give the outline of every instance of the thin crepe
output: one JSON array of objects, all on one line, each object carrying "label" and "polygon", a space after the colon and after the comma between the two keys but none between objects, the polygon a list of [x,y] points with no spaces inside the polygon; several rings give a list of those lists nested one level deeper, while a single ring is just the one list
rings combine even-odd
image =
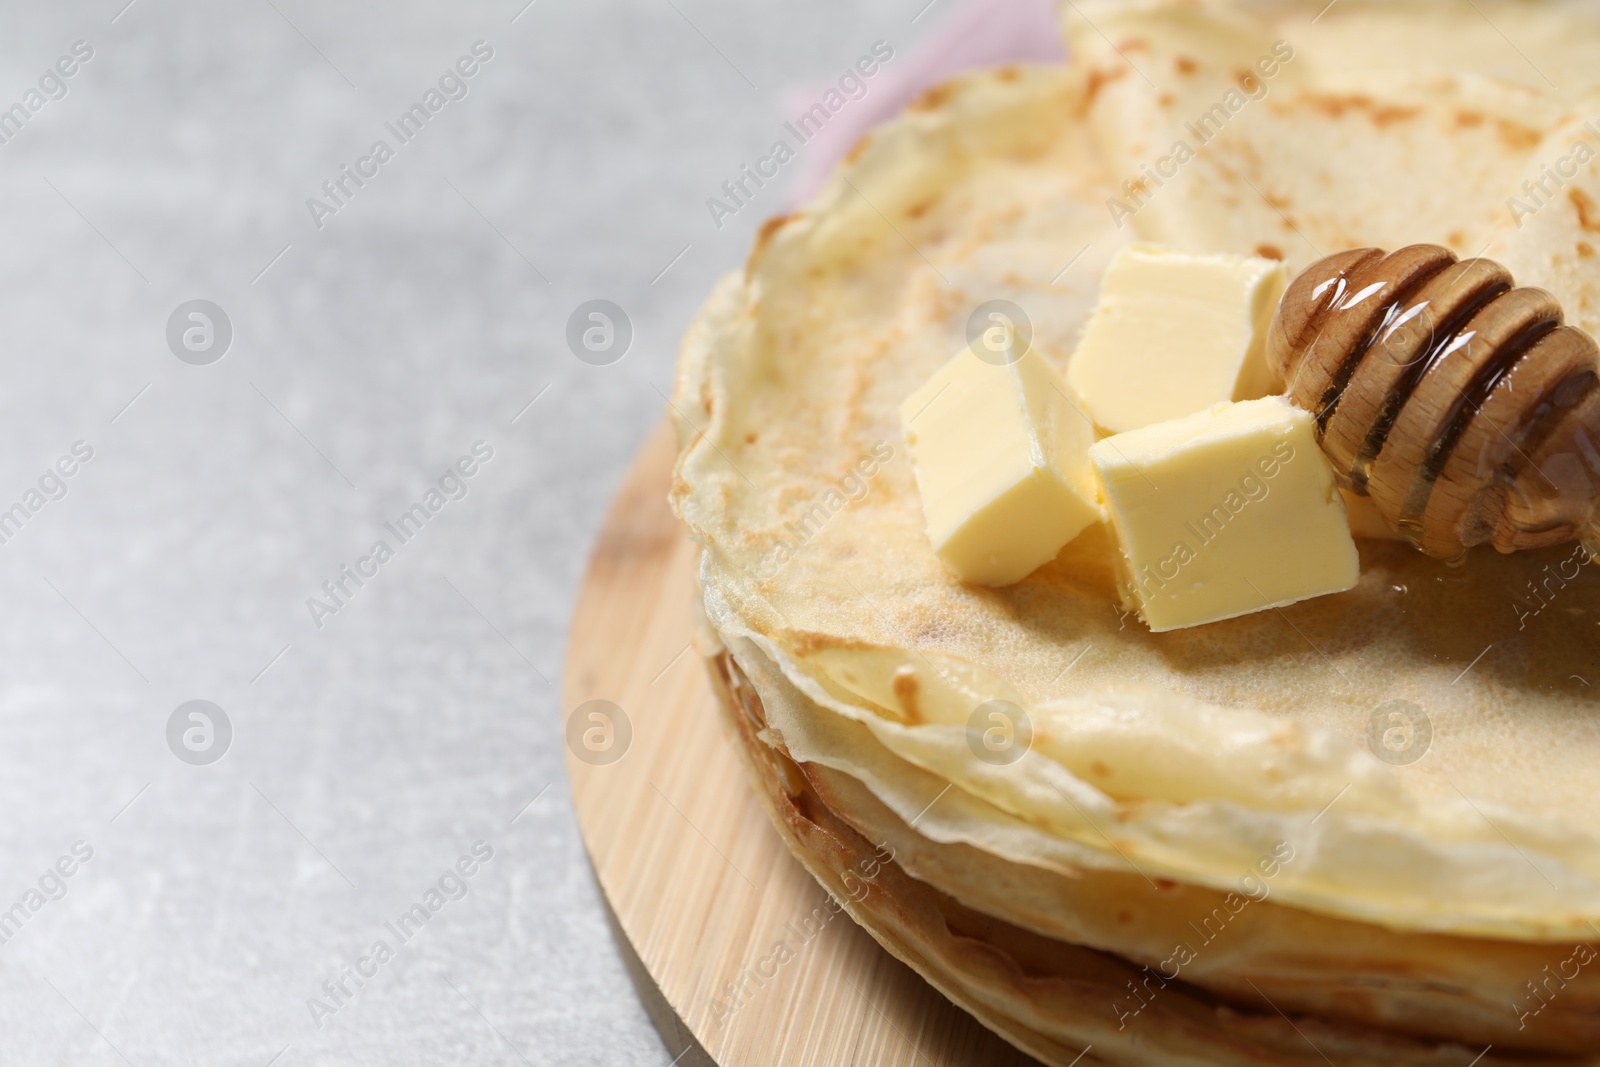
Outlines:
[{"label": "thin crepe", "polygon": [[[685,443],[673,488],[673,506],[706,548],[702,577],[714,626],[770,638],[796,683],[833,712],[864,722],[896,753],[1117,866],[1125,853],[1157,875],[1222,889],[1294,825],[1304,848],[1277,888],[1286,903],[1399,928],[1560,941],[1591,936],[1600,907],[1600,804],[1588,782],[1600,741],[1589,682],[1600,587],[1590,567],[1562,587],[1556,604],[1527,619],[1527,583],[1571,553],[1479,558],[1454,572],[1399,545],[1365,544],[1361,586],[1346,594],[1178,634],[1152,635],[1117,610],[1104,535],[1090,532],[1022,584],[996,591],[957,583],[930,552],[898,428],[897,404],[961,343],[965,318],[980,301],[1003,296],[1028,309],[1037,346],[1063,362],[1093,300],[1100,265],[1134,230],[1115,228],[1104,206],[1114,188],[1088,127],[1093,77],[1039,67],[980,76],[944,89],[870,139],[810,209],[768,227],[743,276],[724,280],[686,340],[675,402]],[[1035,750],[1001,772],[972,757],[964,733],[972,710],[993,698],[1015,700],[1035,718]],[[1419,705],[1432,719],[1433,751],[1412,767],[1389,767],[1363,744],[1373,710],[1397,698]],[[1419,213],[1446,194],[1437,184],[1400,171],[1373,179]],[[886,445],[894,450],[857,501],[844,497],[865,458]],[[1399,134],[1347,112],[1375,142]],[[1371,240],[1355,216],[1338,222],[1352,241]],[[1257,242],[1278,238],[1283,222],[1274,211]],[[1104,826],[1117,827],[1116,850],[1105,847]]]},{"label": "thin crepe", "polygon": [[[1372,1027],[1297,1015],[1276,984],[1270,999],[1257,987],[1242,1005],[1222,1002],[1184,980],[1151,981],[1151,970],[1072,943],[1044,937],[970,907],[916,873],[928,863],[883,814],[843,814],[840,805],[851,807],[847,779],[813,763],[796,763],[769,717],[769,694],[784,688],[748,677],[728,650],[713,651],[707,665],[760,799],[794,855],[847,912],[883,946],[986,1026],[1052,1067],[1105,1063],[1134,1067],[1310,1067],[1334,1061],[1346,1067],[1456,1067],[1469,1062],[1482,1067],[1578,1067],[1594,1057],[1560,1058],[1481,1048],[1455,1040],[1421,1041]],[[986,866],[989,875],[1008,884],[1004,867]],[[1362,989],[1345,989],[1345,998],[1361,998]]]}]

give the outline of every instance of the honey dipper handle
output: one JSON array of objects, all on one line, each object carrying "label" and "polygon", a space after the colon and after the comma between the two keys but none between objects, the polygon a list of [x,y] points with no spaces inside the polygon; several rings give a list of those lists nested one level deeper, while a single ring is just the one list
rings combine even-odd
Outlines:
[{"label": "honey dipper handle", "polygon": [[1585,331],[1565,323],[1558,299],[1542,289],[1518,286],[1505,266],[1480,258],[1462,261],[1442,245],[1413,245],[1390,252],[1375,248],[1348,249],[1311,265],[1289,285],[1266,341],[1268,360],[1294,402],[1316,417],[1320,444],[1342,488],[1369,498],[1386,523],[1422,551],[1445,560],[1459,559],[1473,546],[1487,544],[1502,552],[1551,547],[1580,539],[1600,557],[1595,501],[1600,497],[1600,347]]}]

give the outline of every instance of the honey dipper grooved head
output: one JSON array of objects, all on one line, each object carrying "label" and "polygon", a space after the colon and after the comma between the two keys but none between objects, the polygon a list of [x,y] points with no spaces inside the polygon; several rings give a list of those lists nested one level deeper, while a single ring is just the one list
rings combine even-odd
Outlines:
[{"label": "honey dipper grooved head", "polygon": [[1267,358],[1293,401],[1317,418],[1319,439],[1342,487],[1369,496],[1387,523],[1419,549],[1442,559],[1458,559],[1470,547],[1489,542],[1502,553],[1566,543],[1582,536],[1600,496],[1600,348],[1586,332],[1562,323],[1562,310],[1551,293],[1517,286],[1505,267],[1486,259],[1459,261],[1447,248],[1414,244],[1390,253],[1374,248],[1349,249],[1314,263],[1290,283],[1267,336]]}]

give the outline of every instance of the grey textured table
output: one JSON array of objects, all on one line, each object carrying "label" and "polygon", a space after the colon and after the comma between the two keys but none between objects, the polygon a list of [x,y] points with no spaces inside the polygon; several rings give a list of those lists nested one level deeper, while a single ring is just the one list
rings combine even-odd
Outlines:
[{"label": "grey textured table", "polygon": [[[662,411],[678,337],[716,274],[740,263],[754,227],[783,204],[775,186],[717,229],[704,201],[772,142],[784,88],[833,77],[879,37],[910,44],[921,1],[747,5],[720,0],[360,4],[249,0],[218,4],[109,0],[72,5],[7,5],[0,44],[0,122],[0,577],[4,597],[0,716],[0,1064],[666,1064],[669,1059],[634,995],[611,937],[573,821],[562,766],[558,685],[567,615],[593,532],[628,457]],[[632,347],[618,363],[589,366],[567,350],[567,318],[589,298],[615,300],[632,320]],[[440,82],[479,40],[493,55]],[[417,130],[388,128],[421,102]]]}]

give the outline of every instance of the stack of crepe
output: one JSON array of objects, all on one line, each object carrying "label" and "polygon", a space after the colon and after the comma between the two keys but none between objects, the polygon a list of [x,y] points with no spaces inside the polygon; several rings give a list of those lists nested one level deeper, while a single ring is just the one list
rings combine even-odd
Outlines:
[{"label": "stack of crepe", "polygon": [[[1576,324],[1600,335],[1600,164],[1573,161],[1600,151],[1600,24],[1592,7],[1485,0],[1090,4],[1064,4],[1069,66],[989,70],[939,88],[862,143],[809,208],[766,225],[744,269],[721,280],[684,341],[673,405],[681,443],[671,502],[700,544],[705,652],[762,800],[797,857],[885,947],[985,1024],[1046,1064],[1468,1064],[1594,1062],[1600,1038],[1600,680],[1600,569],[1568,548],[1503,557],[1487,550],[1452,568],[1395,541],[1361,540],[1362,581],[1348,593],[1189,630],[1154,635],[1118,605],[1109,534],[1093,528],[1020,584],[996,590],[958,582],[930,551],[898,406],[962,345],[973,308],[1003,298],[1026,310],[1036,347],[1065,367],[1112,253],[1130,241],[1283,257],[1293,269],[1344,248],[1430,242],[1503,261],[1521,283],[1550,289]],[[999,699],[1023,709],[1032,736],[1004,761],[974,743],[974,712]]]}]

